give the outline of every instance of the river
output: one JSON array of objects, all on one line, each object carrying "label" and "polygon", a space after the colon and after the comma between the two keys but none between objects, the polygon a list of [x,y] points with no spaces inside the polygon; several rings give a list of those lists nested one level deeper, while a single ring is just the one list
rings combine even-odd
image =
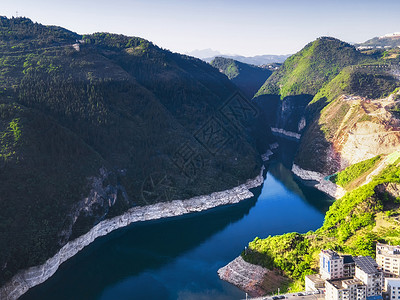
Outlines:
[{"label": "river", "polygon": [[28,291],[21,299],[25,300],[40,299],[75,299],[95,300],[134,299],[243,299],[246,295],[237,288],[219,279],[217,275],[217,270],[235,258],[254,237],[265,237],[294,231],[303,232],[316,229],[322,225],[324,214],[332,202],[326,195],[312,188],[303,185],[294,180],[292,173],[280,162],[270,164],[263,186],[254,190],[255,197],[243,201],[239,204],[217,208],[204,212],[157,221],[137,223],[116,231],[97,240],[61,266],[54,276],[44,283]]}]

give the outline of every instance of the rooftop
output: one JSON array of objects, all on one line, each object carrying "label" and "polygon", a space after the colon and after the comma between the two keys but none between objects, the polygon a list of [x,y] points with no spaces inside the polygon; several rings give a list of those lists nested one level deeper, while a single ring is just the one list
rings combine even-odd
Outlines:
[{"label": "rooftop", "polygon": [[313,282],[316,283],[321,283],[325,281],[321,276],[320,274],[313,274],[309,275],[307,275],[305,276]]},{"label": "rooftop", "polygon": [[387,284],[391,284],[389,285],[399,287],[400,285],[400,278],[385,278]]},{"label": "rooftop", "polygon": [[321,250],[321,254],[328,255],[331,259],[335,259],[340,258],[339,254],[334,251],[330,249],[326,250]]},{"label": "rooftop", "polygon": [[390,255],[400,255],[400,246],[396,245],[389,245],[385,244],[377,243],[376,248],[377,254]]},{"label": "rooftop", "polygon": [[342,255],[342,256],[344,260],[344,262],[343,260],[344,264],[347,264],[354,263],[353,257],[350,255]]},{"label": "rooftop", "polygon": [[346,278],[337,279],[329,280],[326,281],[333,285],[336,289],[347,289],[348,286],[357,284],[360,285],[364,285],[363,282],[356,278],[351,277],[348,277]]},{"label": "rooftop", "polygon": [[378,268],[377,270],[378,265],[374,259],[372,257],[368,256],[359,256],[357,257],[353,257],[353,259],[357,267],[358,267],[363,271],[368,274],[374,274],[378,272]]}]

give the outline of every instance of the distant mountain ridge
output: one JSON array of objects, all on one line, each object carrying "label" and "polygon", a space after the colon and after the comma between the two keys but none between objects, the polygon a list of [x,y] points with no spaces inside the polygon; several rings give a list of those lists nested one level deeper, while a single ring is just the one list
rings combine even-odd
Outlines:
[{"label": "distant mountain ridge", "polygon": [[197,49],[192,51],[186,52],[184,53],[187,55],[195,57],[201,59],[205,59],[205,58],[217,56],[221,55],[223,54],[218,51],[214,50],[210,48],[206,48],[208,49]]},{"label": "distant mountain ridge", "polygon": [[233,59],[221,57],[217,57],[211,61],[210,64],[221,72],[225,74],[230,80],[240,88],[248,99],[252,99],[255,94],[261,86],[267,79],[272,73],[272,71],[266,68],[262,68],[257,66],[251,65],[237,61]]},{"label": "distant mountain ridge", "polygon": [[209,49],[195,50],[184,53],[187,55],[192,56],[201,59],[209,63],[217,57],[221,57],[235,60],[244,63],[258,66],[270,64],[275,63],[283,63],[291,54],[285,55],[260,55],[252,56],[248,57],[240,55],[232,55],[222,54],[221,52],[208,48]]},{"label": "distant mountain ridge", "polygon": [[362,49],[365,48],[391,48],[400,47],[400,32],[396,32],[394,33],[386,34],[382,36],[378,37],[375,37],[364,42],[363,43],[355,44],[355,46]]},{"label": "distant mountain ridge", "polygon": [[[270,64],[275,63],[282,63],[291,55],[259,55],[251,57],[247,57],[238,55],[217,55],[220,57],[231,59],[244,63],[258,66]],[[214,57],[209,57],[202,59],[207,62],[211,62],[217,56],[212,56]]]}]

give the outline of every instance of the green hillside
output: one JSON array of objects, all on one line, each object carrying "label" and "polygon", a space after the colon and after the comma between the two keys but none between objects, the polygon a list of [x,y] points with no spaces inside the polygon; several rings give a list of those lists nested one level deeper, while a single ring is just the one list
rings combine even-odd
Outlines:
[{"label": "green hillside", "polygon": [[[81,36],[59,27],[42,25],[25,18],[8,19],[0,16],[0,175],[2,182],[0,189],[0,266],[0,285],[6,281],[20,269],[39,264],[52,255],[68,241],[87,231],[102,219],[120,214],[132,206],[186,198],[230,188],[258,175],[261,165],[260,152],[265,151],[269,138],[264,131],[258,130],[256,124],[266,122],[256,106],[236,96],[239,90],[219,71],[201,60],[167,51],[141,38],[105,33]],[[236,118],[226,112],[239,100],[251,112]],[[153,183],[158,180],[164,183],[155,187]]]},{"label": "green hillside", "polygon": [[326,214],[323,226],[314,232],[309,232],[305,234],[293,233],[261,239],[257,238],[248,244],[250,251],[241,254],[246,261],[264,266],[268,268],[280,268],[292,281],[291,286],[291,292],[304,289],[304,275],[318,272],[319,253],[321,249],[333,249],[338,252],[356,255],[369,255],[375,258],[375,245],[377,241],[395,244],[400,243],[400,232],[395,218],[400,214],[400,198],[396,189],[400,186],[400,160],[397,159],[369,183],[354,190],[335,202]]},{"label": "green hillside", "polygon": [[232,59],[221,57],[217,57],[212,60],[210,64],[221,72],[225,74],[230,80],[242,90],[246,97],[251,99],[267,79],[272,73],[270,70],[256,66],[240,62]]},{"label": "green hillside", "polygon": [[[345,68],[332,80],[322,88],[318,92],[306,108],[304,114],[307,120],[308,126],[303,135],[295,162],[303,168],[330,174],[337,172],[339,167],[338,163],[339,157],[335,161],[328,153],[332,144],[337,143],[337,141],[342,134],[341,130],[349,130],[356,124],[363,121],[369,121],[375,120],[367,113],[370,109],[367,102],[360,102],[358,109],[352,107],[353,112],[349,117],[348,113],[350,108],[349,102],[341,98],[341,95],[350,95],[360,97],[367,99],[377,99],[389,96],[395,90],[400,86],[400,82],[391,74],[391,68],[389,64],[382,67],[379,64],[379,60],[377,60],[376,65],[368,65],[350,66]],[[382,122],[375,118],[376,123]],[[315,153],[318,154],[316,159]]]},{"label": "green hillside", "polygon": [[[398,49],[366,51],[360,52],[352,46],[332,38],[320,38],[286,60],[283,66],[268,79],[256,95],[255,100],[265,111],[276,109],[273,123],[282,128],[296,131],[296,124],[303,115],[306,124],[304,128],[294,163],[305,169],[331,175],[330,179],[343,186],[348,190],[344,197],[335,201],[326,214],[323,226],[315,232],[309,232],[305,234],[293,233],[261,239],[257,238],[249,244],[248,251],[242,255],[246,261],[270,268],[277,268],[292,280],[291,286],[281,287],[285,289],[290,287],[291,291],[304,290],[304,275],[318,272],[318,254],[320,250],[330,248],[342,253],[349,253],[355,255],[375,255],[375,245],[377,241],[396,244],[400,243],[400,235],[397,218],[400,213],[399,193],[400,179],[400,162],[397,151],[388,156],[378,151],[385,151],[397,143],[398,122],[399,58]],[[387,135],[394,134],[384,145],[383,138],[375,157],[356,163],[347,162],[347,168],[341,170],[341,165],[346,163],[346,159],[357,159],[350,155],[368,147],[372,140],[373,135],[381,132]],[[356,133],[361,136],[371,134],[371,138],[355,144],[354,149],[347,148],[345,155],[341,152],[347,140],[355,137]],[[370,173],[385,160],[384,168],[369,183],[362,185]],[[295,124],[290,124],[290,119],[295,119]],[[378,100],[390,96],[383,100]]]},{"label": "green hillside", "polygon": [[268,94],[278,94],[283,98],[290,95],[300,95],[302,94],[315,95],[321,87],[334,78],[346,66],[357,64],[369,58],[362,54],[352,46],[346,43],[331,37],[322,37],[305,46],[302,50],[288,58],[280,69],[271,76],[264,84],[257,93],[256,96]]}]

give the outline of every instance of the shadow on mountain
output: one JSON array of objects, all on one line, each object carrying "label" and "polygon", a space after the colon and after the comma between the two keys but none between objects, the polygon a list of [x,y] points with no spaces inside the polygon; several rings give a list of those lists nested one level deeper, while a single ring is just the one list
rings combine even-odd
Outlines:
[{"label": "shadow on mountain", "polygon": [[327,124],[324,130],[322,129],[321,120],[321,110],[327,106],[327,99],[324,97],[313,103],[307,107],[306,113],[307,127],[301,139],[297,154],[294,160],[294,163],[304,169],[311,170],[328,175],[335,173],[339,170],[341,163],[341,158],[340,154],[332,143],[327,140],[327,127],[330,131],[334,132],[337,126],[336,123],[340,124],[341,119],[337,122],[338,114],[333,114],[329,119],[323,120]]}]

